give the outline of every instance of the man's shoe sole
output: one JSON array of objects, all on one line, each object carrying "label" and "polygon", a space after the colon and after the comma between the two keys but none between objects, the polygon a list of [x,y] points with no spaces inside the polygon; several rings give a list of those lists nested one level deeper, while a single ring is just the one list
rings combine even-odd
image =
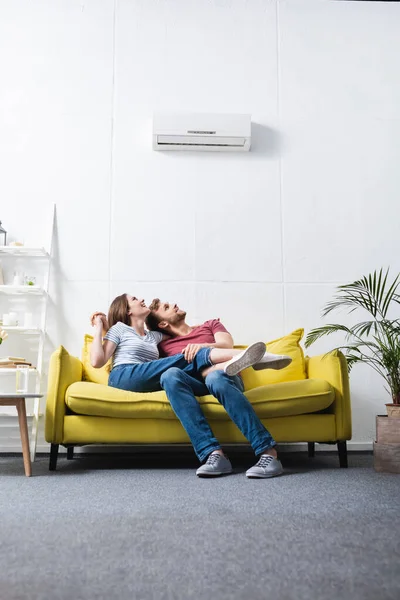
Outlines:
[{"label": "man's shoe sole", "polygon": [[260,362],[252,365],[254,370],[260,370],[269,369],[280,370],[287,367],[292,361],[292,359],[289,359],[285,358],[283,359],[279,359],[275,361],[267,362]]},{"label": "man's shoe sole", "polygon": [[279,472],[271,473],[262,473],[259,475],[247,475],[247,471],[246,473],[246,477],[249,479],[268,479],[271,477],[278,477],[281,475],[283,475],[283,468],[282,466]]},{"label": "man's shoe sole", "polygon": [[199,473],[201,474],[196,473],[197,476],[201,478],[207,478],[220,477],[220,476],[232,474],[233,470],[228,472],[209,473]]},{"label": "man's shoe sole", "polygon": [[280,476],[283,474],[283,469],[282,471],[278,473],[274,473],[262,475],[247,475],[246,473],[246,477],[250,479],[269,478]]},{"label": "man's shoe sole", "polygon": [[225,372],[228,376],[235,376],[243,370],[253,365],[259,361],[263,357],[265,353],[265,344],[262,342],[256,342],[248,347],[243,353],[241,357],[237,359],[226,367]]}]

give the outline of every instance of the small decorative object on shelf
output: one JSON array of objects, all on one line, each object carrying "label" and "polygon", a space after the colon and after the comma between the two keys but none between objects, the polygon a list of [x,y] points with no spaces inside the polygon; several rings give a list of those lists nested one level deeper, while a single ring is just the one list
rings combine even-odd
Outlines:
[{"label": "small decorative object on shelf", "polygon": [[29,384],[29,365],[16,365],[16,393],[27,393]]},{"label": "small decorative object on shelf", "polygon": [[15,271],[14,274],[13,281],[13,285],[15,286],[19,286],[23,284],[23,277],[22,273]]},{"label": "small decorative object on shelf", "polygon": [[3,330],[0,330],[0,345],[2,344],[4,340],[8,337],[8,333]]},{"label": "small decorative object on shelf", "polygon": [[29,276],[25,276],[24,279],[25,286],[26,285],[31,286],[35,286],[36,282],[36,277]]},{"label": "small decorative object on shelf", "polygon": [[9,313],[4,313],[3,316],[3,326],[9,326],[14,327],[18,325],[18,316],[16,312],[11,312]]},{"label": "small decorative object on shelf", "polygon": [[0,220],[0,246],[6,246],[7,231],[2,227],[2,223]]}]

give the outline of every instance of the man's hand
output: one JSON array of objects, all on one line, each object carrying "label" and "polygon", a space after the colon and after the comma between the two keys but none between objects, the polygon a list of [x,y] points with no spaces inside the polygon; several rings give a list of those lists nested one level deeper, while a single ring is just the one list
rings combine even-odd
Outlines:
[{"label": "man's hand", "polygon": [[184,357],[188,362],[192,362],[199,350],[207,346],[206,344],[189,344],[181,351],[184,355]]},{"label": "man's hand", "polygon": [[91,315],[91,316],[90,320],[93,327],[99,327],[101,326],[104,333],[106,333],[109,329],[107,318],[105,314],[101,312],[96,312]]}]

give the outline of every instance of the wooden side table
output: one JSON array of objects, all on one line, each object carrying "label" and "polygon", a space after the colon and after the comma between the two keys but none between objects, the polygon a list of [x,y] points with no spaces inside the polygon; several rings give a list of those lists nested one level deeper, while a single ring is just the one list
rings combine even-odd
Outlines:
[{"label": "wooden side table", "polygon": [[27,422],[25,398],[42,398],[44,395],[36,394],[10,394],[0,393],[0,405],[7,406],[16,406],[18,415],[19,425],[22,447],[25,475],[29,478],[32,473],[31,468],[29,438]]}]

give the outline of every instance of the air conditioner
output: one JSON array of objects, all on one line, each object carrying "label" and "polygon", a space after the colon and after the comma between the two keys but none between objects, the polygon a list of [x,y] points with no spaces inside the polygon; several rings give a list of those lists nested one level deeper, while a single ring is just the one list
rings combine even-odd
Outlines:
[{"label": "air conditioner", "polygon": [[153,120],[153,150],[160,150],[218,151],[249,151],[251,143],[251,116],[240,114],[183,114],[155,114]]}]

